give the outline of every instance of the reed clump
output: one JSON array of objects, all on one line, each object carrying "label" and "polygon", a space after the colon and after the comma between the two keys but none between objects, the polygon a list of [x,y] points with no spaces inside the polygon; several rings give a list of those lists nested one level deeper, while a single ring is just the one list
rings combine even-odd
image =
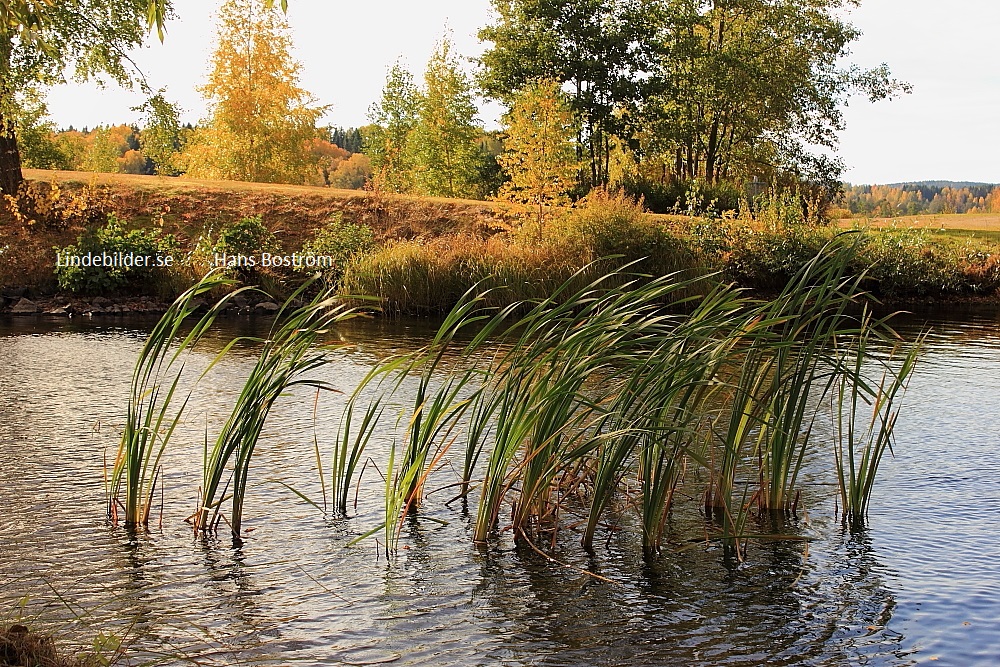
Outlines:
[{"label": "reed clump", "polygon": [[[816,424],[828,416],[837,427],[831,469],[838,479],[845,520],[861,526],[868,511],[879,463],[891,444],[900,398],[920,353],[920,341],[904,345],[885,319],[873,318],[865,304],[866,272],[855,270],[864,241],[858,232],[835,235],[795,272],[774,299],[762,302],[729,283],[683,272],[651,276],[619,257],[587,263],[539,298],[511,298],[495,274],[463,292],[425,348],[379,361],[349,397],[333,441],[331,482],[334,513],[348,515],[350,489],[361,482],[359,469],[373,437],[391,437],[385,460],[375,463],[384,480],[385,520],[358,540],[384,530],[386,552],[395,551],[404,519],[423,511],[428,485],[456,489],[452,501],[478,499],[471,538],[482,544],[508,531],[518,543],[555,545],[559,535],[574,532],[588,551],[608,526],[636,525],[645,557],[654,558],[664,549],[670,517],[685,476],[704,480],[695,501],[714,522],[711,535],[739,559],[750,536],[785,538],[801,503],[799,476],[807,460],[830,455],[829,440],[817,443]],[[295,386],[332,389],[311,375],[329,361],[320,337],[328,327],[352,313],[323,289],[309,303],[296,307],[286,303],[267,339],[229,417],[210,449],[206,438],[202,501],[194,517],[196,531],[215,531],[223,517],[220,507],[231,496],[230,529],[239,536],[251,457],[276,398]],[[147,481],[159,453],[145,442],[137,469]],[[439,255],[417,245],[399,252],[431,265]],[[145,353],[137,368],[145,369],[168,348],[163,345]],[[441,282],[457,290],[460,284],[444,277]],[[136,487],[148,498],[149,483]],[[165,346],[173,337],[156,333]],[[175,378],[166,398],[177,390]]]},{"label": "reed clump", "polygon": [[[459,371],[438,372],[437,392],[429,392],[433,375],[422,375],[405,427],[407,444],[396,475],[387,481],[387,531],[416,506],[415,490],[440,468],[439,462],[464,432],[461,497],[478,485],[479,501],[473,539],[486,543],[498,531],[510,531],[518,541],[551,540],[569,525],[580,531],[584,548],[591,549],[608,512],[630,508],[638,514],[644,553],[652,558],[662,549],[666,525],[683,472],[694,466],[709,478],[703,501],[707,515],[719,518],[719,539],[738,558],[754,517],[777,526],[797,513],[800,497],[797,479],[806,456],[817,449],[813,428],[833,396],[842,395],[833,413],[840,420],[863,404],[873,405],[878,419],[866,446],[850,421],[847,442],[835,451],[846,509],[856,515],[866,512],[878,461],[890,443],[895,416],[888,416],[916,361],[919,344],[902,349],[903,364],[870,352],[902,345],[886,322],[868,316],[862,300],[864,275],[851,272],[860,246],[856,233],[835,237],[795,274],[775,300],[760,303],[730,285],[719,284],[706,294],[691,288],[698,279],[674,275],[654,277],[621,269],[600,273],[588,265],[543,299],[488,308],[488,296],[464,296],[436,340],[451,346]],[[406,361],[389,360],[369,378],[437,369],[444,348],[433,346]],[[487,334],[457,346],[451,333],[473,318]],[[377,400],[382,404],[405,385],[397,379]],[[426,429],[422,420],[428,411],[437,416]],[[373,414],[352,403],[351,413]],[[685,309],[663,309],[666,303],[687,305]],[[858,467],[850,462],[855,450],[862,459]]]},{"label": "reed clump", "polygon": [[[333,324],[351,316],[352,312],[334,298],[331,288],[320,289],[310,301],[296,308],[294,304],[308,291],[310,283],[306,283],[291,295],[277,315],[272,330],[266,339],[237,339],[260,344],[260,352],[254,368],[250,372],[231,412],[210,450],[206,437],[201,502],[194,516],[194,530],[204,532],[215,531],[223,518],[221,506],[230,487],[232,504],[227,522],[234,536],[238,538],[241,533],[243,511],[252,457],[270,412],[276,401],[287,392],[297,387],[310,387],[320,390],[334,390],[332,386],[308,375],[324,365],[330,346],[319,345],[319,340]],[[223,352],[235,344],[234,339]]]},{"label": "reed clump", "polygon": [[174,301],[155,326],[144,345],[134,368],[124,429],[107,490],[109,519],[117,520],[120,509],[127,527],[148,526],[162,456],[187,406],[191,395],[190,391],[183,397],[179,392],[181,379],[185,369],[186,355],[209,329],[230,298],[239,292],[232,292],[206,311],[190,330],[184,331],[184,322],[201,308],[201,297],[215,290],[232,287],[234,282],[217,274],[210,273]]}]

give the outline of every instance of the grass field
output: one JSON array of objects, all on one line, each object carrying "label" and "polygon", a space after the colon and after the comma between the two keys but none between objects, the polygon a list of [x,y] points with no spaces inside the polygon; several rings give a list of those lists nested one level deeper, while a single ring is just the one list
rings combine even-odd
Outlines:
[{"label": "grass field", "polygon": [[876,227],[898,227],[952,230],[970,232],[1000,232],[1000,214],[947,214],[907,216],[888,218],[852,218],[839,220],[839,224],[844,227],[850,227],[856,224],[869,225]]}]

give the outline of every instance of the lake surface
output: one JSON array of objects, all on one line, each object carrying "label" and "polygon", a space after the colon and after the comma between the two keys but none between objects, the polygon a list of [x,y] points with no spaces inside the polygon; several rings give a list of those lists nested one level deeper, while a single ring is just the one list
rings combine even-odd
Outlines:
[{"label": "lake surface", "polygon": [[[627,529],[604,541],[592,559],[568,536],[553,553],[562,563],[611,578],[610,584],[551,561],[502,537],[484,549],[470,542],[475,507],[445,506],[448,490],[429,496],[424,514],[439,520],[407,521],[396,559],[386,560],[374,538],[346,545],[381,522],[380,478],[370,465],[359,488],[357,513],[349,519],[328,518],[287,489],[283,483],[320,502],[313,435],[327,452],[345,399],[332,393],[315,402],[312,391],[282,398],[257,449],[245,514],[246,540],[195,538],[185,520],[195,509],[205,431],[215,434],[254,359],[252,349],[237,350],[204,381],[164,464],[163,502],[148,533],[132,534],[107,522],[103,468],[114,455],[126,404],[131,369],[152,321],[0,320],[0,618],[22,617],[58,632],[65,642],[87,644],[100,631],[125,635],[133,661],[163,664],[304,664],[627,666],[670,665],[997,665],[1000,656],[1000,314],[965,314],[951,321],[934,320],[928,350],[908,389],[897,429],[896,455],[883,461],[867,531],[851,535],[837,519],[829,460],[806,463],[804,508],[798,529],[811,542],[751,542],[745,564],[728,563],[717,544],[704,541],[705,521],[689,501],[671,517],[669,549],[657,562],[644,562],[638,540]],[[357,347],[337,355],[321,377],[349,392],[379,357],[423,345],[431,329],[422,322],[368,321],[342,327],[337,334]],[[391,439],[391,422],[369,452],[377,461]],[[924,324],[924,318],[912,318],[899,326],[910,336]],[[202,364],[222,345],[223,336],[204,346]],[[254,325],[243,322],[224,334],[253,333]]]}]

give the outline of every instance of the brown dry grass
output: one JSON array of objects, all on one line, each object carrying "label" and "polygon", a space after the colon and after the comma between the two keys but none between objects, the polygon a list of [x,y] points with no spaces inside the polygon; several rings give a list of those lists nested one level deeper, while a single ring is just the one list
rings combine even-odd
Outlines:
[{"label": "brown dry grass", "polygon": [[83,658],[65,656],[57,650],[51,637],[36,634],[31,632],[24,625],[14,625],[6,630],[0,630],[0,667],[86,667],[97,663]]},{"label": "brown dry grass", "polygon": [[162,220],[166,231],[177,234],[183,240],[197,237],[206,225],[259,214],[278,235],[287,249],[298,249],[317,227],[339,212],[349,221],[367,224],[382,238],[408,238],[449,233],[488,235],[496,228],[503,228],[510,214],[504,206],[495,202],[400,195],[365,191],[332,189],[323,187],[202,180],[170,177],[38,170],[25,170],[26,179],[56,183],[71,190],[88,186],[100,193],[108,209],[128,220]]},{"label": "brown dry grass", "polygon": [[[182,247],[191,247],[205,232],[247,216],[260,215],[287,251],[298,251],[318,227],[340,212],[347,221],[369,225],[381,241],[402,240],[455,234],[483,238],[510,227],[516,214],[497,202],[398,195],[380,192],[331,189],[319,187],[202,180],[166,177],[41,170],[24,170],[27,180],[55,184],[65,192],[86,192],[92,207],[142,226],[156,225],[177,237]],[[70,245],[85,228],[79,224],[55,226],[17,224],[0,216],[0,287],[25,285],[50,289],[54,287],[52,247]]]}]

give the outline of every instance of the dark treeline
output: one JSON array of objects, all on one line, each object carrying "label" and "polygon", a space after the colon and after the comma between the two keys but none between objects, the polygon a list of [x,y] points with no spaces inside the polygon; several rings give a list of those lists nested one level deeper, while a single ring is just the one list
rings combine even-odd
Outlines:
[{"label": "dark treeline", "polygon": [[358,153],[362,152],[363,139],[361,129],[352,127],[345,128],[337,126],[329,126],[327,129],[327,141],[351,153]]}]

